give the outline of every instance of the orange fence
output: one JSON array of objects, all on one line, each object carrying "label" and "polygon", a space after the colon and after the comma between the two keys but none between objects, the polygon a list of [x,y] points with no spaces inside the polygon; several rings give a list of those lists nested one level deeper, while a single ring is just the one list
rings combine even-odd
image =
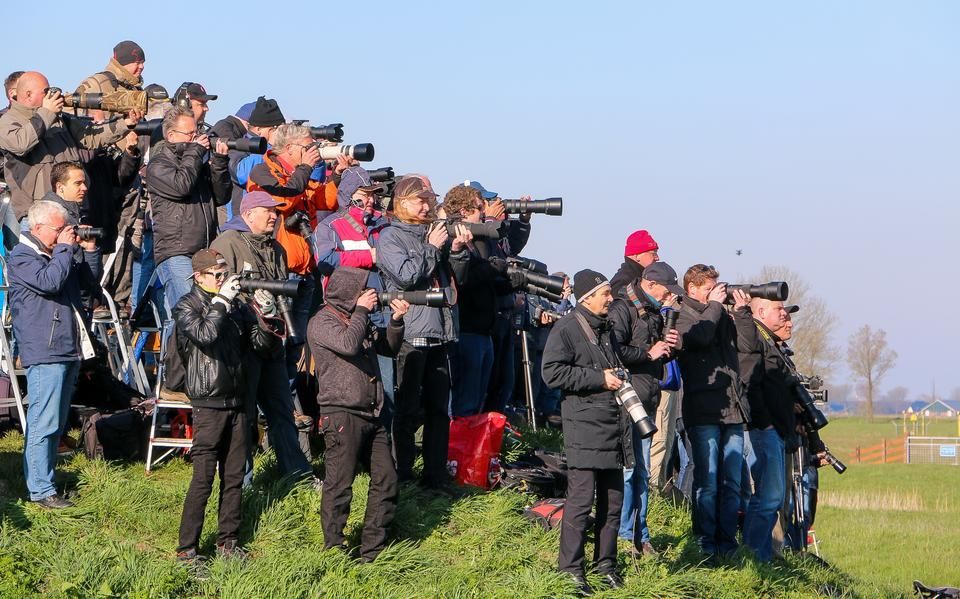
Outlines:
[{"label": "orange fence", "polygon": [[898,463],[905,463],[906,459],[906,436],[891,440],[884,439],[881,443],[875,445],[864,447],[858,446],[852,454],[852,458],[856,463],[869,464]]}]

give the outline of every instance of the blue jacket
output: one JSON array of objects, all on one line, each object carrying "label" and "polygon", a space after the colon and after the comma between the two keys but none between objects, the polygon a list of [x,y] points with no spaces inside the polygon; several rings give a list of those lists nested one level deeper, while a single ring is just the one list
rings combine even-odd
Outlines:
[{"label": "blue jacket", "polygon": [[10,303],[14,333],[22,363],[26,367],[41,364],[68,362],[80,359],[79,326],[74,314],[84,314],[81,299],[81,287],[96,291],[98,286],[86,263],[75,260],[75,253],[81,249],[58,243],[49,254],[41,249],[42,245],[29,233],[23,233],[9,256]]}]

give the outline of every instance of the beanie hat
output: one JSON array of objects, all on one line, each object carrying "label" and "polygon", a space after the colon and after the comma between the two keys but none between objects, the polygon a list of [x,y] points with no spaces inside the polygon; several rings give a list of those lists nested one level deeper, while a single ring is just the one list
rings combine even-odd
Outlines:
[{"label": "beanie hat", "polygon": [[238,118],[249,122],[251,116],[256,105],[256,102],[249,102],[242,105],[236,112],[234,116]]},{"label": "beanie hat", "polygon": [[114,59],[121,65],[126,65],[136,62],[145,61],[145,57],[143,49],[135,42],[129,40],[125,40],[117,44],[114,48]]},{"label": "beanie hat", "polygon": [[589,269],[578,271],[574,276],[573,292],[578,302],[581,302],[605,285],[609,285],[608,279],[603,274]]},{"label": "beanie hat", "polygon": [[658,244],[646,230],[638,230],[628,236],[625,245],[624,256],[629,256],[644,253],[650,251],[659,249]]},{"label": "beanie hat", "polygon": [[248,121],[250,125],[261,127],[270,127],[282,125],[285,121],[284,117],[277,103],[274,99],[266,99],[264,96],[260,96],[257,101]]}]

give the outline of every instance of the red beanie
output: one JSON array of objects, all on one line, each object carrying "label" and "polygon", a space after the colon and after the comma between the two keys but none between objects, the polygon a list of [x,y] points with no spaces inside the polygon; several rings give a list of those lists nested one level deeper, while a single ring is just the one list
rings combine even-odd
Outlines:
[{"label": "red beanie", "polygon": [[638,230],[631,234],[626,240],[624,252],[624,256],[629,256],[639,254],[653,250],[658,250],[659,246],[649,233],[645,230]]}]

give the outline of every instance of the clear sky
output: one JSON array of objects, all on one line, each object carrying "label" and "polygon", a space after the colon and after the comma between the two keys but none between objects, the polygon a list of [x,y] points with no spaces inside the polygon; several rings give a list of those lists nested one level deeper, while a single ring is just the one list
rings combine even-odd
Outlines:
[{"label": "clear sky", "polygon": [[146,82],[161,82],[172,92],[183,80],[199,81],[221,98],[212,104],[211,123],[261,94],[277,98],[286,117],[345,123],[348,143],[374,142],[378,166],[427,173],[440,193],[469,177],[506,196],[565,197],[564,217],[535,217],[532,241],[524,253],[571,273],[588,266],[612,276],[621,259],[624,237],[636,228],[649,228],[661,246],[661,257],[681,272],[697,261],[716,265],[726,281],[758,271],[763,264],[785,264],[802,275],[841,319],[834,340],[845,349],[847,336],[864,322],[885,330],[901,358],[882,386],[905,385],[915,394],[960,387],[957,361],[960,320],[951,314],[960,292],[956,266],[960,185],[960,3],[949,1],[867,1],[779,2],[479,2],[475,3],[187,2],[8,3],[3,7],[4,47],[0,70],[38,69],[65,90],[104,67],[117,40],[134,39],[146,49]]}]

